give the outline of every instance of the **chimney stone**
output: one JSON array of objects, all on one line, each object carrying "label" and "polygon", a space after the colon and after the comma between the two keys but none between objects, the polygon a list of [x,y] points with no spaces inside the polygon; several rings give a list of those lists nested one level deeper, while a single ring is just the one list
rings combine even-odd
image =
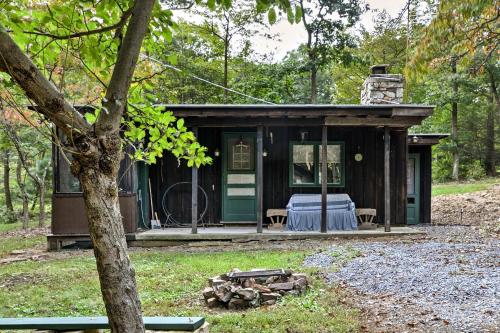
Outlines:
[{"label": "chimney stone", "polygon": [[377,65],[371,67],[371,73],[363,83],[361,94],[361,104],[401,104],[403,100],[404,77],[400,74],[387,74],[387,69],[389,65],[385,64]]}]

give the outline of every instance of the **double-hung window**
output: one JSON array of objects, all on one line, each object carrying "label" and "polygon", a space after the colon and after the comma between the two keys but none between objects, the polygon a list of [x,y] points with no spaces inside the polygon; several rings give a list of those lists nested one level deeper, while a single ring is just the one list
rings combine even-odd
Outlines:
[{"label": "double-hung window", "polygon": [[[292,187],[317,187],[321,185],[321,168],[322,164],[321,157],[321,142],[292,142],[290,145],[289,170],[289,185]],[[333,186],[342,187],[345,185],[344,164],[344,142],[328,142],[327,149],[327,182],[328,186]]]}]

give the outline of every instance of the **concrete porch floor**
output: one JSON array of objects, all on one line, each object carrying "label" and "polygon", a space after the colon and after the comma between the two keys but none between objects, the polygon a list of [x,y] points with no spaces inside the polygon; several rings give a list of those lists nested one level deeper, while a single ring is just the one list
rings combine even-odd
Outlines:
[{"label": "concrete porch floor", "polygon": [[414,235],[423,234],[422,231],[408,227],[391,227],[391,232],[384,232],[384,227],[373,230],[339,231],[330,231],[326,233],[307,231],[278,231],[265,228],[261,234],[258,234],[255,227],[228,227],[204,228],[200,227],[197,234],[192,234],[190,228],[171,228],[151,230],[136,233],[130,237],[129,242],[131,246],[160,246],[173,245],[176,243],[181,243],[197,241],[231,241],[236,242],[259,241],[297,240],[308,239],[324,239],[347,238],[390,237],[408,235]]}]

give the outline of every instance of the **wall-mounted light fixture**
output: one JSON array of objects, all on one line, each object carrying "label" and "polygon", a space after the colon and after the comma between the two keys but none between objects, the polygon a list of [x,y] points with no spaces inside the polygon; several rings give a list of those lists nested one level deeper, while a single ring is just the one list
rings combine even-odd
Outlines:
[{"label": "wall-mounted light fixture", "polygon": [[220,151],[217,147],[214,151],[214,155],[215,157],[219,157],[220,155]]},{"label": "wall-mounted light fixture", "polygon": [[413,136],[412,138],[412,142],[414,143],[418,143],[419,142],[419,138],[417,136]]},{"label": "wall-mounted light fixture", "polygon": [[359,162],[363,160],[363,155],[360,153],[356,153],[354,157],[355,161]]},{"label": "wall-mounted light fixture", "polygon": [[264,149],[262,153],[263,158],[264,157],[267,157],[268,156],[268,152],[267,149]]},{"label": "wall-mounted light fixture", "polygon": [[303,142],[307,140],[308,133],[309,132],[305,130],[301,130],[300,133],[301,142]]}]

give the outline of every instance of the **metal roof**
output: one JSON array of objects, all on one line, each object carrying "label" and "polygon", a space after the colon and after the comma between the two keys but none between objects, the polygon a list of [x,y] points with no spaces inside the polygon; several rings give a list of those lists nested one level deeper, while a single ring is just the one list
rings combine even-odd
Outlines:
[{"label": "metal roof", "polygon": [[267,126],[277,125],[286,126],[316,125],[339,126],[387,126],[407,128],[421,123],[421,121],[433,113],[434,106],[430,105],[404,104],[373,104],[368,105],[354,104],[284,104],[278,105],[256,104],[158,104],[166,111],[172,111],[175,116],[186,118],[191,126],[258,126],[262,125]]},{"label": "metal roof", "polygon": [[302,110],[330,110],[353,109],[371,109],[375,110],[380,109],[434,109],[435,106],[431,105],[415,104],[368,104],[370,105],[362,104],[271,104],[194,104],[158,104],[155,106],[161,106],[167,109],[184,110],[204,110],[208,109],[227,110]]}]

